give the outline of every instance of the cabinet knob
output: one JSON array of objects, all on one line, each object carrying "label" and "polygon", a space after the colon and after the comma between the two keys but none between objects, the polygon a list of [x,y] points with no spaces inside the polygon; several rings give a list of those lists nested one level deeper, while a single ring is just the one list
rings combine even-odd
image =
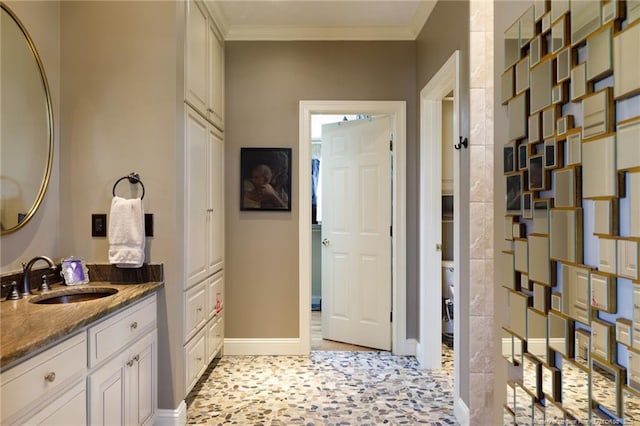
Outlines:
[{"label": "cabinet knob", "polygon": [[49,372],[44,378],[45,381],[51,383],[55,381],[56,376],[55,372]]},{"label": "cabinet knob", "polygon": [[200,312],[204,309],[201,307],[197,307],[196,310],[198,312]]},{"label": "cabinet knob", "polygon": [[128,363],[126,363],[128,367],[132,367],[134,362],[134,360],[132,359],[128,361],[126,362]]},{"label": "cabinet knob", "polygon": [[135,320],[134,322],[130,324],[130,328],[133,330],[137,329],[138,325],[138,324]]},{"label": "cabinet knob", "polygon": [[201,357],[197,357],[196,360],[200,362],[201,361],[204,359]]}]

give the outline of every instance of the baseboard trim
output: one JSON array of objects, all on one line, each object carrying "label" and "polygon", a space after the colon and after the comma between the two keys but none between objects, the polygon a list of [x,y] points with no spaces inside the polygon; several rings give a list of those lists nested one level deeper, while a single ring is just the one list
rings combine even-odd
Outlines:
[{"label": "baseboard trim", "polygon": [[454,405],[454,416],[461,426],[469,426],[470,422],[469,415],[469,409],[461,398],[458,398]]},{"label": "baseboard trim", "polygon": [[224,338],[224,355],[308,355],[301,351],[301,343],[299,338]]},{"label": "baseboard trim", "polygon": [[181,426],[186,425],[187,419],[187,409],[185,401],[183,399],[175,410],[167,409],[158,409],[154,423],[154,426]]}]

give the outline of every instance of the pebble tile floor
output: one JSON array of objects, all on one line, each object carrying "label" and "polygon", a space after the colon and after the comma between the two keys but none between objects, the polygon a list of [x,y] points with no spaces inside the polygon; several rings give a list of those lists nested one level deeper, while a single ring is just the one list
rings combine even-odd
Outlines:
[{"label": "pebble tile floor", "polygon": [[400,356],[378,351],[312,351],[310,356],[224,356],[209,368],[187,398],[187,424],[210,425],[234,424],[239,425],[414,425],[418,424],[437,425],[457,425],[453,412],[453,351],[443,344],[443,366],[441,370],[433,371],[420,370],[414,357]]}]

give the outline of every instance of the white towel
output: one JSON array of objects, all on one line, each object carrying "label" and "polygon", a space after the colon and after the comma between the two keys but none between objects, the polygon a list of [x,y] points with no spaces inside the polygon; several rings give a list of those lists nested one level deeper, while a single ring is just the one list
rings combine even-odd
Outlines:
[{"label": "white towel", "polygon": [[125,199],[120,197],[114,196],[112,201],[110,215],[108,234],[109,242],[109,262],[121,268],[137,268],[142,266],[144,261],[145,238],[144,215],[142,199]]}]

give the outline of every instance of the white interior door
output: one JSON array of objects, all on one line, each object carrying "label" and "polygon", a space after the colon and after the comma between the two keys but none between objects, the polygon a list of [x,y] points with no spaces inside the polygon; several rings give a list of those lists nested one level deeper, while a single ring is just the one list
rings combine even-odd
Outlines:
[{"label": "white interior door", "polygon": [[391,350],[391,240],[390,229],[392,221],[391,166],[390,142],[391,116],[383,116],[368,119],[324,125],[322,136],[322,242],[322,326],[323,338],[385,350]]}]

